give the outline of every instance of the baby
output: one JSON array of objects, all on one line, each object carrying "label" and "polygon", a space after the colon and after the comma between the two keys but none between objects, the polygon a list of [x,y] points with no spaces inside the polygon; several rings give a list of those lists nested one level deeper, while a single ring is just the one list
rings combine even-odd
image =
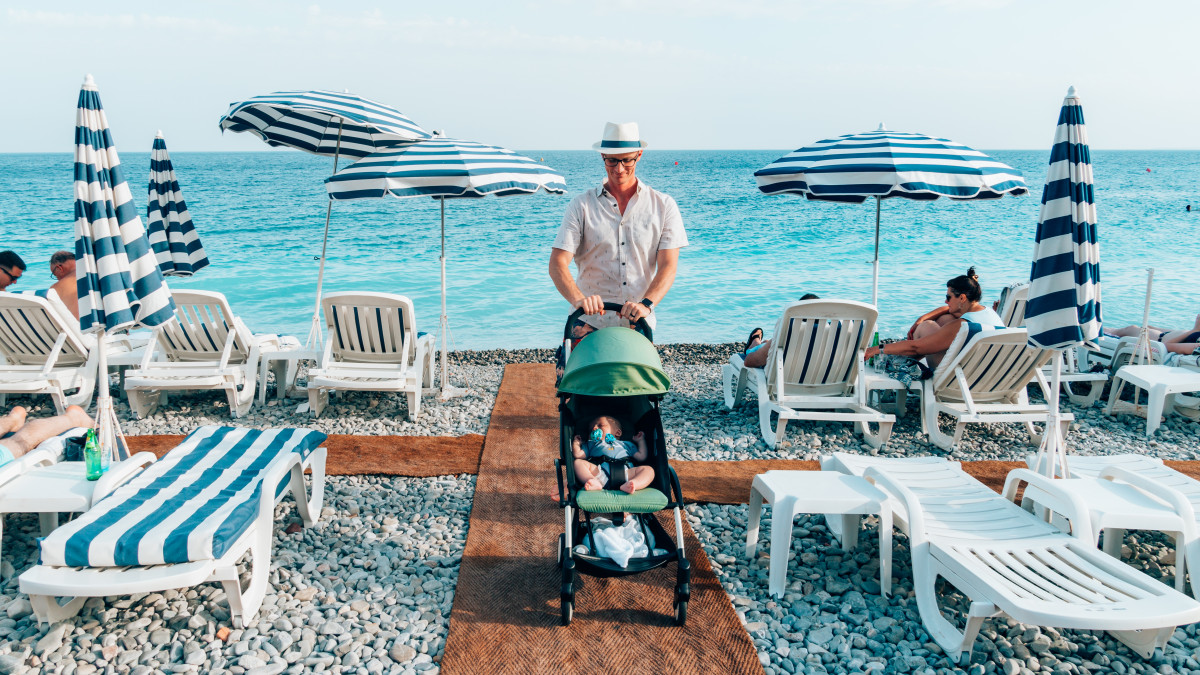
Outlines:
[{"label": "baby", "polygon": [[585,444],[579,434],[574,437],[572,445],[575,469],[578,480],[583,483],[585,490],[618,489],[630,494],[651,485],[655,474],[653,467],[642,465],[634,467],[633,462],[644,462],[649,455],[643,432],[639,432],[633,436],[633,442],[617,440],[622,432],[619,422],[611,416],[600,416],[592,423],[590,439]]}]

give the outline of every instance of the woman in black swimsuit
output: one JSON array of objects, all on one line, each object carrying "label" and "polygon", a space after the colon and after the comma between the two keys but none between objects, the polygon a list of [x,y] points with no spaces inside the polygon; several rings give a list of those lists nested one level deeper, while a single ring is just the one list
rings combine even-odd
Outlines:
[{"label": "woman in black swimsuit", "polygon": [[[1151,340],[1163,343],[1168,352],[1190,354],[1200,348],[1200,315],[1198,315],[1194,326],[1188,330],[1165,330],[1153,327],[1148,327],[1148,335]],[[1135,337],[1139,335],[1141,327],[1136,325],[1132,325],[1114,331],[1110,334],[1120,337]]]}]

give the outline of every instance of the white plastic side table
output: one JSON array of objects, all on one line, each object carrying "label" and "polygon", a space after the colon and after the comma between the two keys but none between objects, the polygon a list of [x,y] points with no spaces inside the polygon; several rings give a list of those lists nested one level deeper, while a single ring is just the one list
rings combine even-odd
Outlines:
[{"label": "white plastic side table", "polygon": [[1151,437],[1160,424],[1167,397],[1176,394],[1200,391],[1200,373],[1190,369],[1161,365],[1129,365],[1120,367],[1114,377],[1106,413],[1111,416],[1119,399],[1122,381],[1147,390],[1148,402],[1146,425],[1147,437]]},{"label": "white plastic side table", "polygon": [[804,513],[842,516],[843,548],[849,550],[856,546],[860,515],[875,514],[879,515],[880,571],[881,594],[888,595],[891,587],[892,515],[886,494],[861,477],[826,471],[788,471],[776,470],[757,475],[753,480],[749,502],[746,555],[752,559],[756,552],[763,501],[773,505],[768,592],[777,598],[783,595],[792,536],[793,519],[798,514]]},{"label": "white plastic side table", "polygon": [[258,405],[264,405],[266,398],[266,376],[269,368],[275,373],[277,386],[277,399],[281,400],[294,390],[295,382],[298,372],[298,363],[303,360],[316,361],[321,357],[317,351],[298,348],[292,349],[267,350],[260,353],[259,370],[259,388],[257,393]]}]

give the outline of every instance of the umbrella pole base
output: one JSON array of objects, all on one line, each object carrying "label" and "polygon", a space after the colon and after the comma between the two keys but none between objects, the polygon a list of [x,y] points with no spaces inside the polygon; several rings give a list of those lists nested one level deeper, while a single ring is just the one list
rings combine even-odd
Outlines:
[{"label": "umbrella pole base", "polygon": [[468,389],[456,387],[449,385],[444,385],[439,391],[438,397],[440,401],[446,401],[453,398],[465,396],[469,393]]}]

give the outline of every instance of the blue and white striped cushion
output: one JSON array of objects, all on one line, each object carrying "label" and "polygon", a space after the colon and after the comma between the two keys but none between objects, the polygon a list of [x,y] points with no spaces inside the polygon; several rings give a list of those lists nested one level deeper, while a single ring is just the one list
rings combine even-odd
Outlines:
[{"label": "blue and white striped cushion", "polygon": [[[279,429],[257,430],[207,425],[192,432],[179,446],[75,520],[54,531],[40,542],[41,564],[56,566],[120,567],[219,559],[246,530],[258,514],[264,471],[277,457],[294,452],[306,457],[326,439],[325,433],[302,429]],[[277,496],[286,486],[286,480],[275,488]]]}]

